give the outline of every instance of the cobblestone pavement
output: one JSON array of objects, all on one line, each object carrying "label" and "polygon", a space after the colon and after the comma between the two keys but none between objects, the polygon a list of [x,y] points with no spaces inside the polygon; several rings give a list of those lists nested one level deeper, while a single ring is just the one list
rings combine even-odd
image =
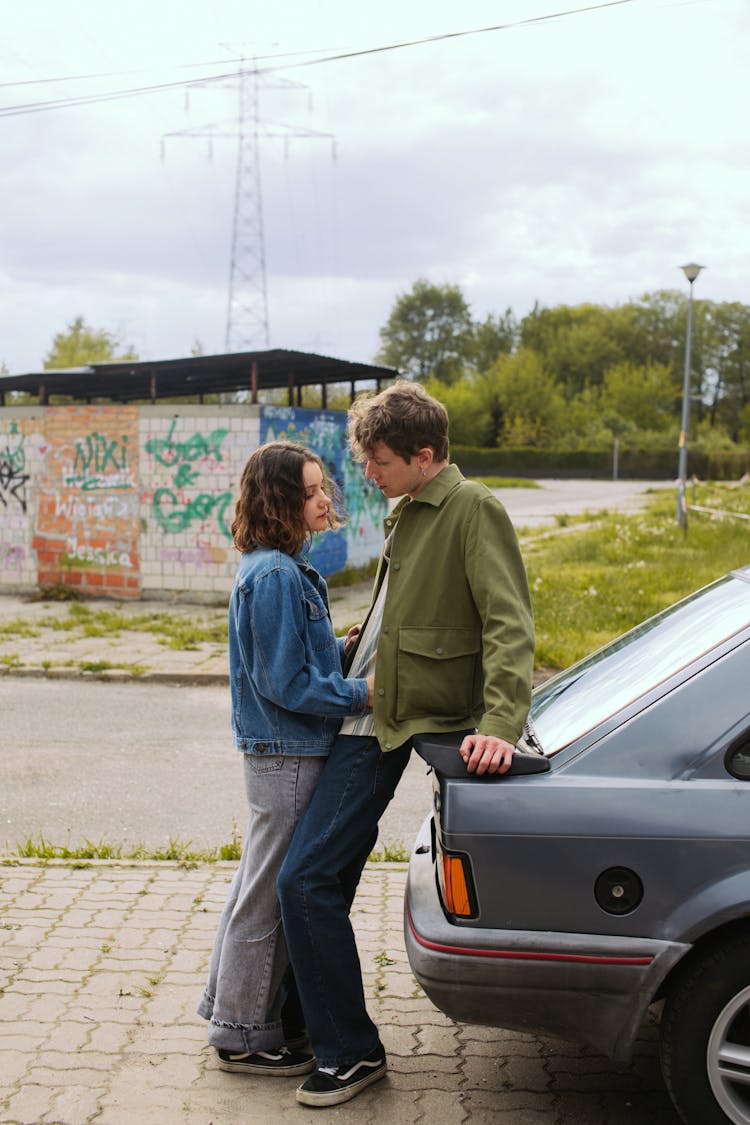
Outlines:
[{"label": "cobblestone pavement", "polygon": [[298,1079],[257,1078],[220,1072],[195,1009],[202,988],[215,928],[233,868],[229,863],[187,868],[171,864],[21,864],[0,865],[0,1121],[5,1125],[128,1125],[157,1122],[161,1125],[270,1125],[327,1120],[345,1125],[424,1125],[677,1125],[659,1074],[654,1027],[644,1028],[631,1066],[618,1066],[577,1046],[556,1040],[455,1024],[433,1008],[411,976],[402,938],[402,907],[406,873],[405,865],[368,865],[353,911],[369,1006],[390,1057],[388,1077],[346,1105],[324,1111],[301,1108],[293,1098]]}]

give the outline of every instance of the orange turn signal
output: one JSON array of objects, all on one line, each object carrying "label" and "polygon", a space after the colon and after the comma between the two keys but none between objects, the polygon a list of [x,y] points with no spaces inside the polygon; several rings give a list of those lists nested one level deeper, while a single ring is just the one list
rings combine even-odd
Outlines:
[{"label": "orange turn signal", "polygon": [[462,858],[444,854],[440,855],[442,876],[440,883],[446,910],[455,915],[470,916],[472,912],[468,887]]}]

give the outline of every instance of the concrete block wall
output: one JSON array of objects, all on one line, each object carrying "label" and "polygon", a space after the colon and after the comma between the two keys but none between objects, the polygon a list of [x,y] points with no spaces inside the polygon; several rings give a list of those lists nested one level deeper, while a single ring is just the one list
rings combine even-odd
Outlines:
[{"label": "concrete block wall", "polygon": [[283,437],[305,443],[321,456],[337,479],[349,515],[346,529],[316,537],[311,558],[324,574],[367,562],[379,553],[387,501],[366,483],[346,450],[344,413],[283,407],[171,405],[104,405],[0,408],[0,592],[21,592],[62,583],[89,595],[129,598],[179,595],[194,600],[223,601],[231,589],[237,561],[230,530],[240,475],[248,455],[264,441]]}]

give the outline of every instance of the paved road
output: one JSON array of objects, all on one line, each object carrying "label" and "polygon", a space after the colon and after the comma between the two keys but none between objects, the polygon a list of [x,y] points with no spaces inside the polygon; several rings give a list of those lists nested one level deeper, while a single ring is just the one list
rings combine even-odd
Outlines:
[{"label": "paved road", "polygon": [[627,513],[638,512],[652,491],[673,488],[673,481],[542,480],[537,488],[500,488],[492,491],[502,500],[518,532],[528,528],[555,526],[560,515],[579,516],[587,513],[606,510]]},{"label": "paved road", "polygon": [[[229,709],[227,688],[74,680],[61,681],[7,676],[0,678],[0,713],[2,717],[0,761],[0,850],[14,850],[16,843],[41,836],[53,844],[71,846],[87,840],[159,849],[176,840],[202,850],[219,847],[231,839],[233,826],[244,836],[246,809],[240,755],[232,749],[229,737]],[[430,805],[431,790],[425,767],[416,756],[381,827],[381,842],[401,841],[409,848]]]}]

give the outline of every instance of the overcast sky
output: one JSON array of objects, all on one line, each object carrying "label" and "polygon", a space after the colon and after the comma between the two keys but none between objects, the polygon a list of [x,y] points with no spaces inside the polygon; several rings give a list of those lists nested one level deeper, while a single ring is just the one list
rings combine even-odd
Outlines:
[{"label": "overcast sky", "polygon": [[[0,124],[4,177],[0,218],[0,359],[12,374],[39,370],[55,336],[78,316],[133,347],[144,360],[225,351],[235,195],[241,59],[257,60],[259,155],[270,345],[370,361],[395,300],[419,279],[460,285],[476,319],[511,308],[519,319],[539,304],[621,303],[659,289],[688,289],[679,265],[692,260],[708,266],[695,284],[695,296],[750,304],[749,0],[631,0],[593,5],[583,0],[381,0],[369,5],[340,0],[67,0],[5,1],[0,56]],[[124,97],[49,109],[44,104],[116,92]],[[252,222],[254,187],[246,175],[243,215]],[[242,253],[255,281],[261,271]],[[257,329],[250,350],[266,344]],[[154,86],[164,88],[136,96],[129,92]]]}]

